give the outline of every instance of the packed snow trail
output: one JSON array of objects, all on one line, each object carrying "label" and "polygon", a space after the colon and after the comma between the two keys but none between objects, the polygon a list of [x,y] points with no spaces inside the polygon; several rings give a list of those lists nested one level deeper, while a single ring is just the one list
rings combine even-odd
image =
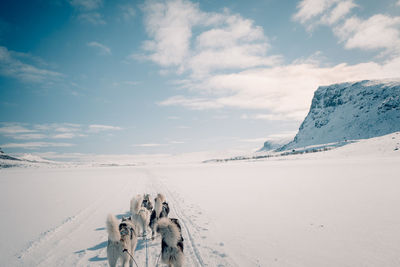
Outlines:
[{"label": "packed snow trail", "polygon": [[[89,202],[87,206],[82,205],[82,209],[74,215],[70,215],[58,225],[46,231],[33,240],[30,240],[23,250],[16,254],[17,261],[16,265],[23,266],[108,266],[106,251],[108,237],[105,228],[105,219],[108,213],[113,213],[120,219],[124,216],[129,216],[129,200],[139,193],[150,193],[153,197],[160,192],[165,194],[171,209],[169,217],[178,218],[181,223],[185,249],[185,266],[235,266],[232,262],[227,260],[224,255],[216,257],[212,252],[216,250],[208,247],[199,250],[198,245],[203,240],[199,237],[204,228],[194,224],[179,204],[180,200],[164,185],[148,170],[139,168],[131,169],[127,168],[121,173],[105,168],[101,170],[93,168],[93,175],[111,175],[109,179],[113,180],[111,185],[106,177],[101,180],[105,183],[99,187],[95,186],[87,193],[95,195]],[[148,259],[148,266],[155,266],[160,255],[161,247],[161,236],[156,236],[155,240],[147,239]],[[140,267],[145,266],[146,256],[145,240],[139,237],[137,247],[133,257]],[[158,266],[164,266],[159,259]],[[86,176],[91,172],[85,172]],[[101,184],[97,180],[97,186]]]}]

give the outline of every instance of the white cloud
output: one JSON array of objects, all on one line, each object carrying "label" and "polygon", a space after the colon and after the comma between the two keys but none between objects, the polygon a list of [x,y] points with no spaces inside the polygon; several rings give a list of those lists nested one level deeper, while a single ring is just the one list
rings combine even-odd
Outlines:
[{"label": "white cloud", "polygon": [[151,54],[148,55],[149,59],[163,66],[177,66],[182,64],[185,58],[189,53],[190,39],[192,35],[191,28],[194,25],[199,23],[203,17],[205,18],[204,14],[198,9],[198,5],[192,3],[188,1],[181,1],[176,1],[159,2],[155,1],[146,1],[143,7],[143,10],[145,14],[145,24],[147,33],[153,39],[143,43],[143,48]]},{"label": "white cloud", "polygon": [[193,88],[202,95],[202,98],[190,98],[182,96],[174,96],[160,103],[162,105],[181,106],[192,109],[212,109],[228,107],[257,110],[266,110],[270,115],[260,115],[258,119],[277,119],[302,120],[308,111],[314,91],[321,85],[328,85],[334,83],[366,79],[377,79],[397,77],[400,66],[400,57],[386,61],[382,64],[371,62],[349,65],[344,63],[329,67],[323,67],[318,63],[306,63],[285,65],[269,68],[258,68],[236,73],[224,74],[210,76],[202,81],[193,81],[193,85],[188,84],[187,88]]},{"label": "white cloud", "polygon": [[232,15],[226,14],[221,16],[221,20],[218,24],[214,25],[212,29],[205,31],[198,35],[195,41],[195,48],[192,52],[192,56],[188,60],[187,64],[189,69],[197,76],[208,73],[215,70],[238,69],[242,69],[259,66],[270,66],[280,62],[279,56],[267,56],[266,54],[269,47],[268,41],[261,27],[255,26],[251,20],[245,19],[238,15]]},{"label": "white cloud", "polygon": [[297,6],[298,11],[293,15],[293,19],[303,24],[308,24],[307,30],[311,30],[319,24],[323,24],[330,25],[334,24],[338,22],[346,16],[351,10],[357,6],[353,0],[301,0]]},{"label": "white cloud", "polygon": [[38,139],[42,139],[46,138],[46,135],[37,133],[33,133],[31,134],[23,134],[13,135],[7,136],[14,139],[25,140]]},{"label": "white cloud", "polygon": [[384,49],[388,52],[400,52],[400,17],[391,17],[386,15],[378,14],[365,20],[355,17],[347,19],[343,25],[339,25],[334,29],[334,33],[338,36],[341,41],[345,43],[345,48],[349,49],[358,48],[366,50],[377,49]]},{"label": "white cloud", "polygon": [[6,124],[5,126],[1,127],[0,128],[0,134],[12,134],[27,133],[31,133],[36,131],[29,129],[27,129],[27,128],[17,124],[12,123],[10,124]]},{"label": "white cloud", "polygon": [[57,126],[53,128],[54,131],[59,132],[69,133],[72,132],[78,131],[82,130],[80,128],[70,127],[68,127],[62,126],[58,127]]},{"label": "white cloud", "polygon": [[64,76],[60,73],[41,68],[35,66],[31,64],[25,63],[18,59],[15,55],[20,53],[8,50],[5,46],[0,46],[0,74],[4,76],[13,77],[20,80],[24,82],[35,83],[53,83],[60,80]]},{"label": "white cloud", "polygon": [[156,147],[165,146],[165,144],[153,143],[146,143],[142,144],[138,144],[132,145],[135,147]]},{"label": "white cloud", "polygon": [[111,54],[111,49],[105,45],[98,42],[92,41],[94,42],[90,42],[86,44],[90,47],[94,47],[99,49],[100,53],[100,54],[104,55],[109,54],[107,55]]},{"label": "white cloud", "polygon": [[149,143],[135,144],[131,146],[136,147],[149,148],[158,147],[167,146],[179,144],[184,144],[184,142],[180,141],[170,141],[167,143]]},{"label": "white cloud", "polygon": [[[15,122],[11,123],[0,123],[0,135],[10,138],[18,140],[48,139],[72,139],[86,137],[91,134],[97,134],[101,132],[121,130],[123,129],[120,127],[96,124],[90,125],[84,125],[72,123],[58,123],[38,124],[18,123]],[[14,148],[25,148],[29,149],[33,148],[42,147],[70,146],[71,144],[50,142],[32,142],[28,143],[14,143],[6,144],[5,147]]]},{"label": "white cloud", "polygon": [[48,131],[65,132],[69,132],[80,131],[83,125],[71,123],[51,123],[49,124],[35,124],[32,126],[35,130],[36,131]]},{"label": "white cloud", "polygon": [[[262,111],[256,119],[283,120],[302,120],[308,111],[314,91],[321,85],[365,79],[376,79],[397,77],[400,66],[400,57],[394,56],[380,63],[372,61],[350,65],[344,63],[330,66],[314,56],[308,59],[296,60],[289,64],[282,64],[279,55],[271,55],[267,53],[270,45],[261,27],[254,25],[254,22],[237,15],[231,14],[226,10],[222,13],[210,13],[202,12],[197,5],[183,0],[177,0],[166,2],[146,2],[145,6],[146,28],[151,39],[147,43],[148,58],[163,67],[173,68],[179,73],[187,72],[188,76],[173,83],[182,89],[190,92],[190,96],[183,94],[173,96],[158,103],[163,106],[180,106],[196,110],[230,108],[236,108]],[[303,23],[313,23],[338,25],[345,21],[349,13],[356,5],[350,0],[305,0],[300,3],[298,13],[293,17]],[[385,26],[392,25],[386,22]],[[349,35],[355,34],[352,30]]]},{"label": "white cloud", "polygon": [[178,120],[181,118],[177,116],[168,116],[167,119],[172,120]]},{"label": "white cloud", "polygon": [[126,86],[126,85],[129,86],[136,86],[142,83],[139,81],[122,81],[120,82],[113,82],[112,85],[113,87]]},{"label": "white cloud", "polygon": [[133,86],[136,86],[137,85],[141,83],[138,81],[123,81],[122,84]]},{"label": "white cloud", "polygon": [[293,19],[298,21],[305,25],[309,31],[321,24],[329,25],[333,27],[333,32],[345,46],[346,49],[352,49],[357,48],[365,50],[383,49],[386,56],[394,51],[397,55],[400,51],[400,16],[393,17],[388,15],[376,14],[366,19],[362,19],[356,16],[350,16],[351,10],[357,6],[353,0],[301,0],[297,7],[299,11],[293,15]]},{"label": "white cloud", "polygon": [[65,132],[67,133],[56,134],[52,136],[51,137],[51,138],[56,139],[71,139],[77,137],[85,137],[88,135],[82,134],[73,133],[69,132]]},{"label": "white cloud", "polygon": [[177,95],[179,96],[174,96],[167,99],[158,103],[159,105],[164,106],[183,106],[192,109],[198,110],[209,109],[222,108],[223,106],[215,101],[204,98],[186,98],[185,96]]},{"label": "white cloud", "polygon": [[0,128],[0,135],[2,135],[6,137],[20,140],[41,139],[46,138],[46,135],[39,133],[35,130],[29,129],[26,126],[26,124],[12,123],[1,123],[5,126],[1,127]]},{"label": "white cloud", "polygon": [[[143,48],[146,52],[144,57],[164,67],[177,67],[177,72],[190,71],[193,76],[200,77],[206,75],[211,71],[230,69],[242,69],[259,66],[269,66],[278,63],[281,57],[276,56],[270,57],[266,55],[269,45],[268,41],[261,27],[255,26],[253,21],[236,14],[231,14],[226,10],[222,13],[209,13],[201,11],[198,5],[185,0],[175,0],[173,1],[147,1],[144,6],[146,30],[151,39],[143,43]],[[139,58],[137,54],[130,57]],[[192,31],[196,26],[196,34]]]},{"label": "white cloud", "polygon": [[335,0],[303,0],[298,3],[297,8],[298,9],[297,13],[293,15],[293,19],[300,21],[302,23],[304,23],[317,16],[322,14],[322,13],[328,9],[336,2],[338,1]]},{"label": "white cloud", "polygon": [[78,20],[89,23],[95,25],[102,25],[106,24],[106,22],[103,18],[102,14],[99,13],[98,10],[103,7],[103,0],[69,0],[70,5],[74,7],[78,12],[78,17],[77,15]]},{"label": "white cloud", "polygon": [[12,143],[2,144],[1,147],[4,148],[18,148],[33,149],[37,149],[43,147],[69,147],[74,146],[74,144],[66,143],[62,143],[42,142],[29,142],[27,143]]},{"label": "white cloud", "polygon": [[322,17],[320,21],[321,23],[331,25],[337,22],[348,14],[350,13],[351,9],[355,8],[357,5],[351,0],[347,1],[343,1],[339,2],[338,3],[335,8],[333,8],[329,15],[325,16],[327,17]]},{"label": "white cloud", "polygon": [[[297,117],[295,114],[295,112],[292,116],[281,114],[274,114],[268,113],[270,114],[258,114],[250,115],[244,114],[240,117],[243,119],[262,120],[272,121],[275,120],[280,121],[297,119]],[[298,115],[301,116],[302,116],[302,112],[299,111]]]},{"label": "white cloud", "polygon": [[94,10],[99,8],[103,6],[103,1],[101,0],[69,0],[69,3],[74,7],[83,10],[87,11],[90,10]]},{"label": "white cloud", "polygon": [[128,21],[135,17],[136,15],[136,13],[135,8],[129,5],[121,5],[120,8],[122,12],[122,17],[124,21]]},{"label": "white cloud", "polygon": [[400,6],[400,0],[395,4],[398,6]]},{"label": "white cloud", "polygon": [[88,13],[83,13],[78,16],[78,19],[82,21],[87,22],[94,25],[102,25],[106,24],[106,22],[103,18],[103,17],[100,13],[96,12],[92,12]]},{"label": "white cloud", "polygon": [[109,130],[122,130],[122,128],[121,127],[105,125],[92,124],[94,125],[89,125],[89,131],[92,132],[111,131]]},{"label": "white cloud", "polygon": [[171,141],[168,143],[173,144],[183,144],[186,142],[180,141]]}]

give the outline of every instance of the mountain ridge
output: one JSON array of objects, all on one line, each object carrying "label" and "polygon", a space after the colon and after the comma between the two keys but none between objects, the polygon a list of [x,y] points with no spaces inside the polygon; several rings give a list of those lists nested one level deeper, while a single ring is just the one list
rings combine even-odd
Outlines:
[{"label": "mountain ridge", "polygon": [[311,106],[308,114],[302,123],[296,135],[293,140],[277,149],[279,151],[289,150],[307,146],[369,138],[380,136],[394,132],[400,131],[400,79],[386,79],[384,80],[366,80],[354,82],[339,83],[326,86],[321,86],[315,91]]}]

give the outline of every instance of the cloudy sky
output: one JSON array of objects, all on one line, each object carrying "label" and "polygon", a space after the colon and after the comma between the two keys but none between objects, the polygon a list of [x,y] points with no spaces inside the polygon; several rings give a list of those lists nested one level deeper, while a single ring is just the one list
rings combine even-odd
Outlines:
[{"label": "cloudy sky", "polygon": [[45,153],[52,154],[85,153],[112,154],[175,153],[209,150],[250,149],[261,147],[264,140],[290,136],[294,134],[307,113],[314,92],[318,86],[347,81],[400,77],[400,0],[300,0],[193,1],[185,0],[159,1],[51,0],[23,1],[15,0],[0,2],[0,147],[11,153]]}]

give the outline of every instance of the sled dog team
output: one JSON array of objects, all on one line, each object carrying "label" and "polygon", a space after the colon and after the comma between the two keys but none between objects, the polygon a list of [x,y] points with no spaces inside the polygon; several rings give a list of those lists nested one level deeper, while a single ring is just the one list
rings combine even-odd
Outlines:
[{"label": "sled dog team", "polygon": [[180,225],[178,219],[168,218],[169,211],[169,207],[164,195],[158,194],[154,200],[154,208],[149,194],[139,195],[131,199],[130,206],[130,210],[131,216],[127,218],[122,218],[120,223],[114,215],[108,215],[106,223],[108,235],[107,256],[110,267],[115,267],[119,258],[121,258],[123,267],[133,266],[133,258],[139,236],[145,238],[150,228],[152,234],[153,241],[157,232],[161,235],[161,261],[169,266],[179,267],[183,266],[184,259],[183,250],[183,239]]}]

